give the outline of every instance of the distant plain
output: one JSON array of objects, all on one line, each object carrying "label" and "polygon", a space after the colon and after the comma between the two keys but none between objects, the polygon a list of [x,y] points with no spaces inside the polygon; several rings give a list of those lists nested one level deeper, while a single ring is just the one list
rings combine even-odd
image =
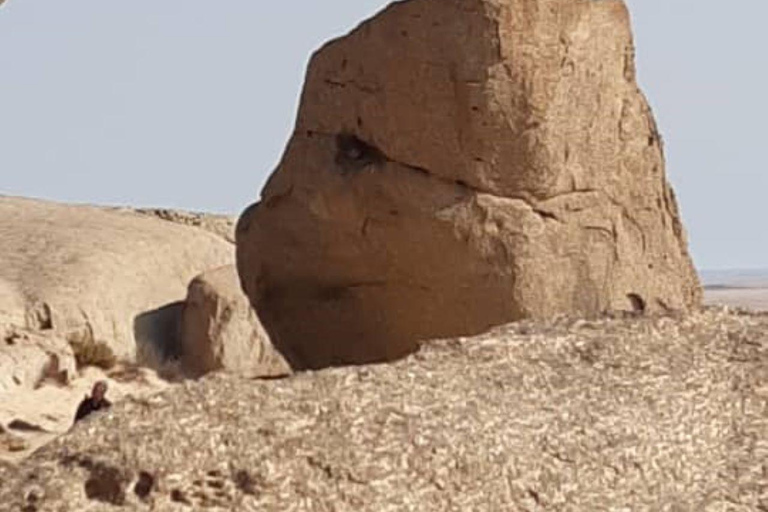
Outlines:
[{"label": "distant plain", "polygon": [[705,290],[705,304],[710,305],[717,305],[717,304],[762,311],[768,311],[768,269],[735,270],[700,271],[700,273]]}]

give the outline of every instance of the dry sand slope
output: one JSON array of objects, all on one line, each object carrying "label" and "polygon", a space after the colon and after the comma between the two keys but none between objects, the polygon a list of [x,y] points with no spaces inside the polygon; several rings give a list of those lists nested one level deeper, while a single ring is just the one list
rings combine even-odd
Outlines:
[{"label": "dry sand slope", "polygon": [[124,510],[396,511],[403,510],[656,510],[751,511],[768,509],[768,316],[710,310],[687,317],[520,323],[474,339],[433,342],[404,361],[389,365],[353,367],[303,374],[285,380],[257,382],[214,376],[145,400],[126,401],[107,414],[86,423],[46,447],[14,469],[0,471],[0,502],[12,510],[110,510],[109,505],[122,505]]}]

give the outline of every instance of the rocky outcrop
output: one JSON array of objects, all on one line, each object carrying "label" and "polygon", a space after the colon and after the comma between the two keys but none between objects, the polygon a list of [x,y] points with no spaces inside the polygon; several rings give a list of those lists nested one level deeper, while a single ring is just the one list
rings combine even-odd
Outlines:
[{"label": "rocky outcrop", "polygon": [[67,384],[77,373],[74,351],[64,339],[33,332],[13,326],[0,326],[0,395],[14,391],[34,389],[42,384],[46,379],[58,384]]},{"label": "rocky outcrop", "polygon": [[768,316],[735,316],[718,310],[689,317],[599,321],[524,322],[477,338],[430,343],[418,354],[394,364],[308,372],[288,379],[257,382],[216,375],[146,400],[122,402],[110,414],[78,427],[5,474],[0,465],[0,502],[14,510],[25,507],[33,494],[38,510],[102,510],[110,503],[123,504],[126,510],[234,510],[283,511],[289,503],[297,510],[418,511],[475,510],[760,510],[766,506],[768,446],[765,413],[768,403]]},{"label": "rocky outcrop", "polygon": [[181,307],[189,281],[205,270],[232,263],[234,257],[232,244],[202,229],[179,225],[132,212],[86,206],[77,206],[0,196],[0,311],[4,320],[37,331],[45,331],[66,339],[74,349],[80,363],[109,366],[116,360],[150,359],[178,353]]},{"label": "rocky outcrop", "polygon": [[241,288],[234,264],[203,273],[190,283],[183,311],[181,360],[184,371],[190,376],[196,378],[213,371],[224,371],[249,378],[282,376],[290,373],[290,369],[280,354],[275,351],[267,334]]},{"label": "rocky outcrop", "polygon": [[690,309],[700,304],[700,291],[674,194],[666,179],[661,139],[650,109],[635,81],[634,50],[627,9],[620,0],[414,0],[397,2],[347,36],[325,46],[312,58],[293,137],[279,166],[262,193],[262,200],[242,214],[237,235],[239,271],[245,288],[277,346],[301,366],[320,367],[331,364],[392,359],[412,351],[420,339],[478,333],[506,321],[565,313],[592,315],[614,310],[648,312]]}]

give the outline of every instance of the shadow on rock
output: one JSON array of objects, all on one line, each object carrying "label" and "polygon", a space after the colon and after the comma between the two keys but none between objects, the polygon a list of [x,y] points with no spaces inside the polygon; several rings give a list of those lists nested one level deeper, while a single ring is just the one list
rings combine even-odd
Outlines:
[{"label": "shadow on rock", "polygon": [[146,366],[161,372],[169,367],[169,365],[179,360],[181,353],[181,322],[183,307],[183,302],[174,302],[160,308],[146,312],[136,316],[133,323],[134,333],[137,345],[137,352],[136,356],[138,364]]}]

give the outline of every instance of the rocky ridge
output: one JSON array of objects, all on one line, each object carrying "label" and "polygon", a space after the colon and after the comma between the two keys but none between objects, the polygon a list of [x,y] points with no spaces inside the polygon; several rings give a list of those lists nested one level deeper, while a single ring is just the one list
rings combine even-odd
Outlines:
[{"label": "rocky ridge", "polygon": [[81,365],[96,362],[107,366],[116,361],[141,361],[146,364],[173,353],[178,347],[178,325],[181,303],[185,298],[188,284],[195,276],[209,269],[233,263],[234,251],[232,244],[205,230],[119,210],[81,205],[70,205],[13,197],[0,197],[0,307],[0,322],[52,333],[66,340],[74,349]]}]

